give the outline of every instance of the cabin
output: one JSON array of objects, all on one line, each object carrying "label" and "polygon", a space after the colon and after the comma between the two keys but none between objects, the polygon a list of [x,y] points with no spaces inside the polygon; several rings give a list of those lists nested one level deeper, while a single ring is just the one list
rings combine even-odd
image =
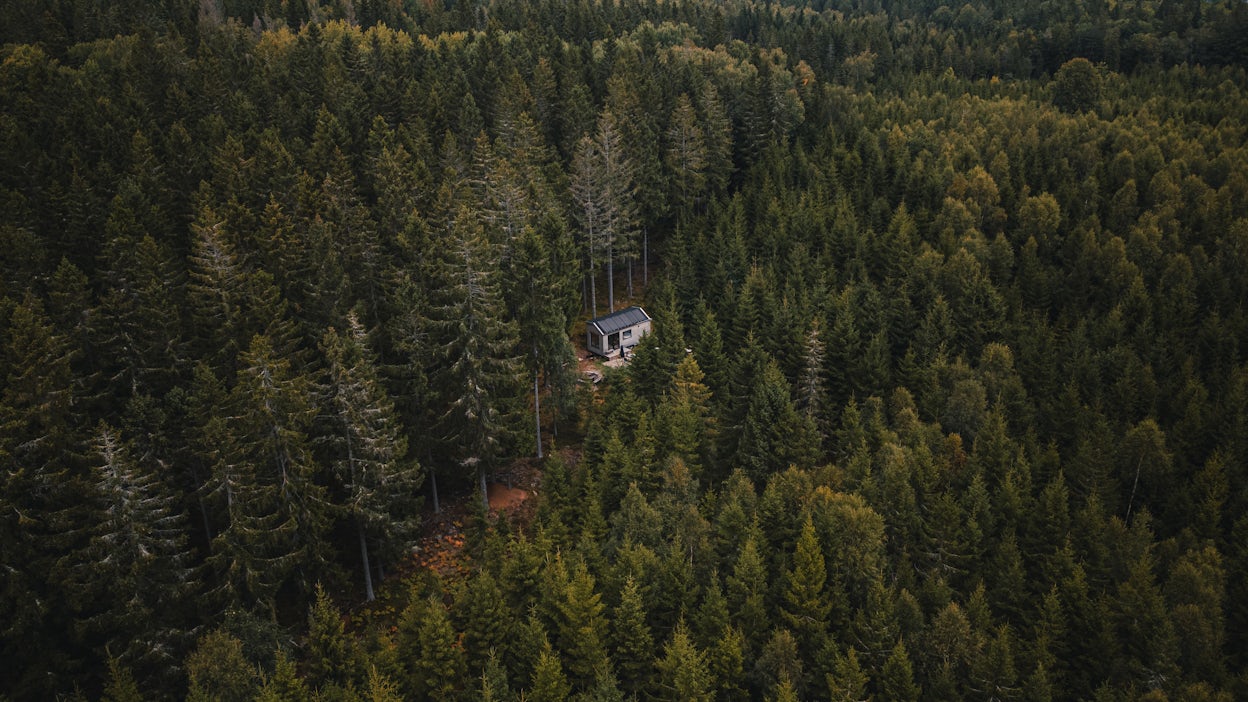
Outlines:
[{"label": "cabin", "polygon": [[590,352],[603,357],[610,358],[627,355],[627,351],[637,344],[643,336],[651,331],[651,318],[640,306],[631,306],[603,316],[592,319],[587,323],[587,347]]}]

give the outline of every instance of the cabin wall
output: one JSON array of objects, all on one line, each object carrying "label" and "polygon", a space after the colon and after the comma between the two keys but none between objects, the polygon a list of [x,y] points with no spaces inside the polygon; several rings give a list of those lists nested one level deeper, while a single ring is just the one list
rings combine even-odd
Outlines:
[{"label": "cabin wall", "polygon": [[[586,347],[591,353],[608,358],[613,358],[620,355],[622,349],[629,349],[637,345],[641,339],[651,331],[651,321],[648,320],[612,333],[620,335],[618,347],[613,349],[608,348],[611,334],[605,334],[598,337],[596,330],[592,326],[587,328]],[[601,345],[595,344],[595,337],[601,338]],[[626,339],[625,332],[632,332]]]}]

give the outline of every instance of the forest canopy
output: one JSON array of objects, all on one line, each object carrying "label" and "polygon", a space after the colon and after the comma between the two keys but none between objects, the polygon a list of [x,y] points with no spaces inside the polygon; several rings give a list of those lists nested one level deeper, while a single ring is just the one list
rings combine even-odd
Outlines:
[{"label": "forest canopy", "polygon": [[[1230,700],[1248,697],[1248,5],[1232,0],[985,2],[974,3],[700,0],[399,2],[0,0],[0,645],[0,699],[393,700]],[[628,304],[644,304],[654,323],[626,366],[585,381],[584,321]],[[467,514],[452,568],[418,567],[411,549],[450,504]],[[539,469],[542,483],[521,516],[486,511],[485,483],[521,464]]]}]

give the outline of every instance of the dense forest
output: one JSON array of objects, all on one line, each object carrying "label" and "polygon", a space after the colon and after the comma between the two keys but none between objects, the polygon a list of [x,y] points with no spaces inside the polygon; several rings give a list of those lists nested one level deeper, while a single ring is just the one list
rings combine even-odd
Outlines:
[{"label": "dense forest", "polygon": [[[1248,698],[1248,9],[1240,0],[977,0],[958,7],[921,0],[331,0],[5,0],[0,3],[0,661],[0,699],[389,700],[1227,700]],[[641,303],[655,320],[629,364],[591,385],[577,370],[586,318]],[[471,504],[461,563],[446,572],[411,567],[410,548],[432,513],[454,498]],[[519,458],[537,460],[543,480],[525,520],[490,513],[471,494]]]}]

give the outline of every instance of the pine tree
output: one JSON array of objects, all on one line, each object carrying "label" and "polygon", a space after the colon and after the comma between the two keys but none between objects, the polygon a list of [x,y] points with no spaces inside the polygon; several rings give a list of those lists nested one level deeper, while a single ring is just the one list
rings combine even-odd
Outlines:
[{"label": "pine tree", "polygon": [[508,682],[506,671],[495,651],[491,649],[482,672],[478,698],[483,702],[508,702],[514,698]]},{"label": "pine tree", "polygon": [[399,686],[374,666],[369,671],[366,695],[364,699],[368,702],[400,702],[404,699]]},{"label": "pine tree", "polygon": [[345,686],[352,681],[350,642],[347,637],[341,614],[321,585],[317,583],[315,590],[315,600],[308,613],[308,637],[306,647],[306,672],[308,683],[317,688],[323,688],[329,685]]},{"label": "pine tree", "polygon": [[759,482],[791,465],[807,468],[814,464],[817,448],[813,424],[796,410],[789,396],[788,384],[774,361],[767,365],[755,383],[741,433],[736,459],[752,478]]},{"label": "pine tree", "polygon": [[299,675],[295,664],[284,651],[279,648],[276,653],[273,673],[266,678],[263,686],[255,698],[255,702],[311,702],[312,694],[306,683]]},{"label": "pine tree", "polygon": [[195,589],[193,555],[187,543],[187,525],[175,495],[160,480],[158,475],[133,458],[129,447],[111,426],[100,422],[93,447],[94,489],[91,498],[94,510],[89,527],[90,540],[82,552],[66,557],[68,572],[81,596],[95,600],[81,627],[104,638],[104,647],[149,686],[169,683],[169,672],[180,664],[179,658],[186,646],[190,623],[183,620],[185,608]]},{"label": "pine tree", "polygon": [[328,401],[335,423],[335,472],[347,491],[346,508],[354,523],[358,539],[367,600],[373,600],[374,594],[368,542],[371,537],[382,544],[400,542],[411,533],[419,498],[415,497],[422,477],[414,461],[406,458],[406,441],[393,404],[380,381],[364,329],[354,313],[349,313],[343,334],[331,329],[326,332],[321,347],[328,362]]},{"label": "pine tree", "polygon": [[599,116],[594,136],[584,136],[578,144],[573,162],[570,188],[574,203],[574,213],[582,228],[591,284],[591,307],[593,315],[597,316],[596,295],[594,286],[596,262],[605,261],[608,290],[608,311],[614,311],[614,260],[617,247],[629,251],[637,230],[636,165],[625,152],[622,134],[615,115],[605,109]]},{"label": "pine tree", "polygon": [[60,664],[63,645],[55,633],[69,628],[64,589],[56,575],[55,560],[77,546],[74,531],[78,520],[71,507],[83,502],[73,471],[78,467],[73,416],[74,397],[73,352],[68,340],[56,333],[37,299],[29,295],[19,304],[7,308],[7,326],[0,349],[4,363],[3,391],[0,397],[0,502],[0,542],[5,543],[6,574],[0,596],[0,615],[7,624],[1,650],[9,663],[0,677],[6,689],[28,697],[50,697],[49,681],[37,672]]},{"label": "pine tree", "polygon": [[899,640],[886,661],[877,681],[878,698],[887,702],[917,702],[921,695],[921,687],[915,682],[911,662],[904,642]]},{"label": "pine tree", "polygon": [[823,554],[811,518],[808,514],[796,545],[792,568],[786,572],[782,614],[783,620],[796,632],[804,650],[817,650],[822,644],[822,638],[826,635],[830,605],[824,589],[827,574]]},{"label": "pine tree", "polygon": [[474,472],[483,505],[486,499],[486,474],[508,451],[515,433],[517,415],[515,401],[520,395],[519,361],[512,355],[517,345],[515,327],[505,319],[500,294],[496,256],[474,215],[462,205],[455,215],[431,285],[430,325],[437,351],[436,365],[432,369],[433,383],[445,408],[438,422],[448,451],[463,469]]},{"label": "pine tree", "polygon": [[687,94],[681,94],[671,115],[667,132],[667,148],[665,160],[675,190],[672,200],[678,213],[690,212],[698,202],[705,187],[707,157],[705,140],[691,100]]},{"label": "pine tree", "polygon": [[706,169],[708,184],[713,191],[721,191],[726,188],[733,171],[733,143],[732,124],[713,82],[707,81],[699,97],[699,107],[707,152]]},{"label": "pine tree", "polygon": [[539,383],[543,375],[553,395],[558,399],[565,399],[571,395],[575,377],[575,352],[567,335],[566,302],[559,298],[559,274],[554,268],[552,258],[542,237],[532,228],[525,228],[518,237],[508,277],[508,296],[516,317],[519,336],[523,343],[525,364],[533,378],[534,418],[538,458],[543,456],[541,429],[541,395]]},{"label": "pine tree", "polygon": [[287,317],[285,301],[267,273],[248,270],[242,263],[228,237],[224,219],[205,205],[192,226],[193,237],[189,262],[189,279],[187,288],[194,322],[201,335],[195,340],[199,348],[213,350],[206,359],[215,370],[227,380],[232,380],[236,357],[258,333],[269,335],[273,346],[286,357],[293,349],[295,331]]},{"label": "pine tree", "polygon": [[109,681],[105,688],[100,702],[142,702],[143,697],[129,669],[118,658],[110,657],[108,662],[109,674]]},{"label": "pine tree", "polygon": [[712,414],[711,391],[702,382],[703,374],[692,354],[687,354],[678,364],[671,388],[658,410],[660,426],[663,432],[663,451],[680,457],[694,476],[700,475],[704,466],[710,465],[714,460],[713,449],[717,440],[716,419]]},{"label": "pine tree", "polygon": [[229,523],[213,540],[213,559],[232,600],[273,606],[277,589],[298,570],[306,579],[327,562],[328,546],[324,539],[332,511],[326,500],[324,487],[317,481],[318,466],[312,458],[308,434],[315,410],[310,400],[315,387],[309,378],[291,369],[290,360],[277,356],[269,338],[257,335],[247,352],[240,355],[239,381],[230,394],[231,417],[227,421],[229,441],[215,464],[211,493],[224,502]]},{"label": "pine tree", "polygon": [[577,689],[586,689],[592,684],[597,670],[607,664],[606,640],[607,634],[607,621],[603,613],[605,608],[601,601],[601,596],[596,590],[596,583],[584,562],[578,562],[569,577],[565,591],[558,604],[558,643],[566,661],[569,680]]},{"label": "pine tree", "polygon": [[491,659],[495,650],[502,650],[512,636],[515,623],[494,577],[487,571],[482,570],[468,581],[456,601],[454,614],[459,623],[459,628],[463,633],[463,643],[467,668],[471,675],[485,669]]},{"label": "pine tree", "polygon": [[526,698],[532,702],[563,702],[568,699],[571,687],[563,672],[563,668],[558,655],[551,647],[547,640],[540,654],[533,672],[532,683]]},{"label": "pine tree", "polygon": [[749,637],[752,647],[761,643],[761,637],[765,632],[770,620],[767,604],[768,581],[764,562],[759,552],[755,539],[752,535],[744,543],[739,553],[731,575],[727,580],[727,593],[734,624]]},{"label": "pine tree", "polygon": [[464,674],[464,654],[456,639],[456,635],[445,607],[438,598],[432,597],[424,601],[413,602],[404,614],[404,626],[411,636],[405,687],[409,696],[416,699],[442,699],[453,695],[460,685]]},{"label": "pine tree", "polygon": [[831,663],[832,672],[828,673],[826,677],[830,700],[834,702],[858,702],[867,698],[867,690],[869,679],[859,664],[856,652],[853,647],[849,647],[844,654],[838,654]]},{"label": "pine tree", "polygon": [[654,698],[666,702],[709,702],[713,697],[713,684],[708,671],[705,654],[694,645],[689,635],[683,618],[677,625],[670,640],[665,643],[662,656],[655,662],[660,676]]},{"label": "pine tree", "polygon": [[188,700],[218,700],[222,702],[249,702],[258,690],[259,682],[256,668],[244,657],[242,641],[221,629],[207,633],[201,638],[195,650],[187,657],[186,666],[189,685]]},{"label": "pine tree", "polygon": [[745,673],[746,645],[745,637],[738,628],[729,626],[707,651],[708,669],[715,683],[716,698],[730,702],[742,702],[750,698],[745,689],[746,677]]},{"label": "pine tree", "polygon": [[640,697],[646,686],[653,661],[654,643],[649,627],[646,622],[646,610],[639,585],[630,574],[625,580],[620,592],[620,602],[615,610],[612,624],[613,654],[611,658],[619,672],[620,682],[625,692]]}]

